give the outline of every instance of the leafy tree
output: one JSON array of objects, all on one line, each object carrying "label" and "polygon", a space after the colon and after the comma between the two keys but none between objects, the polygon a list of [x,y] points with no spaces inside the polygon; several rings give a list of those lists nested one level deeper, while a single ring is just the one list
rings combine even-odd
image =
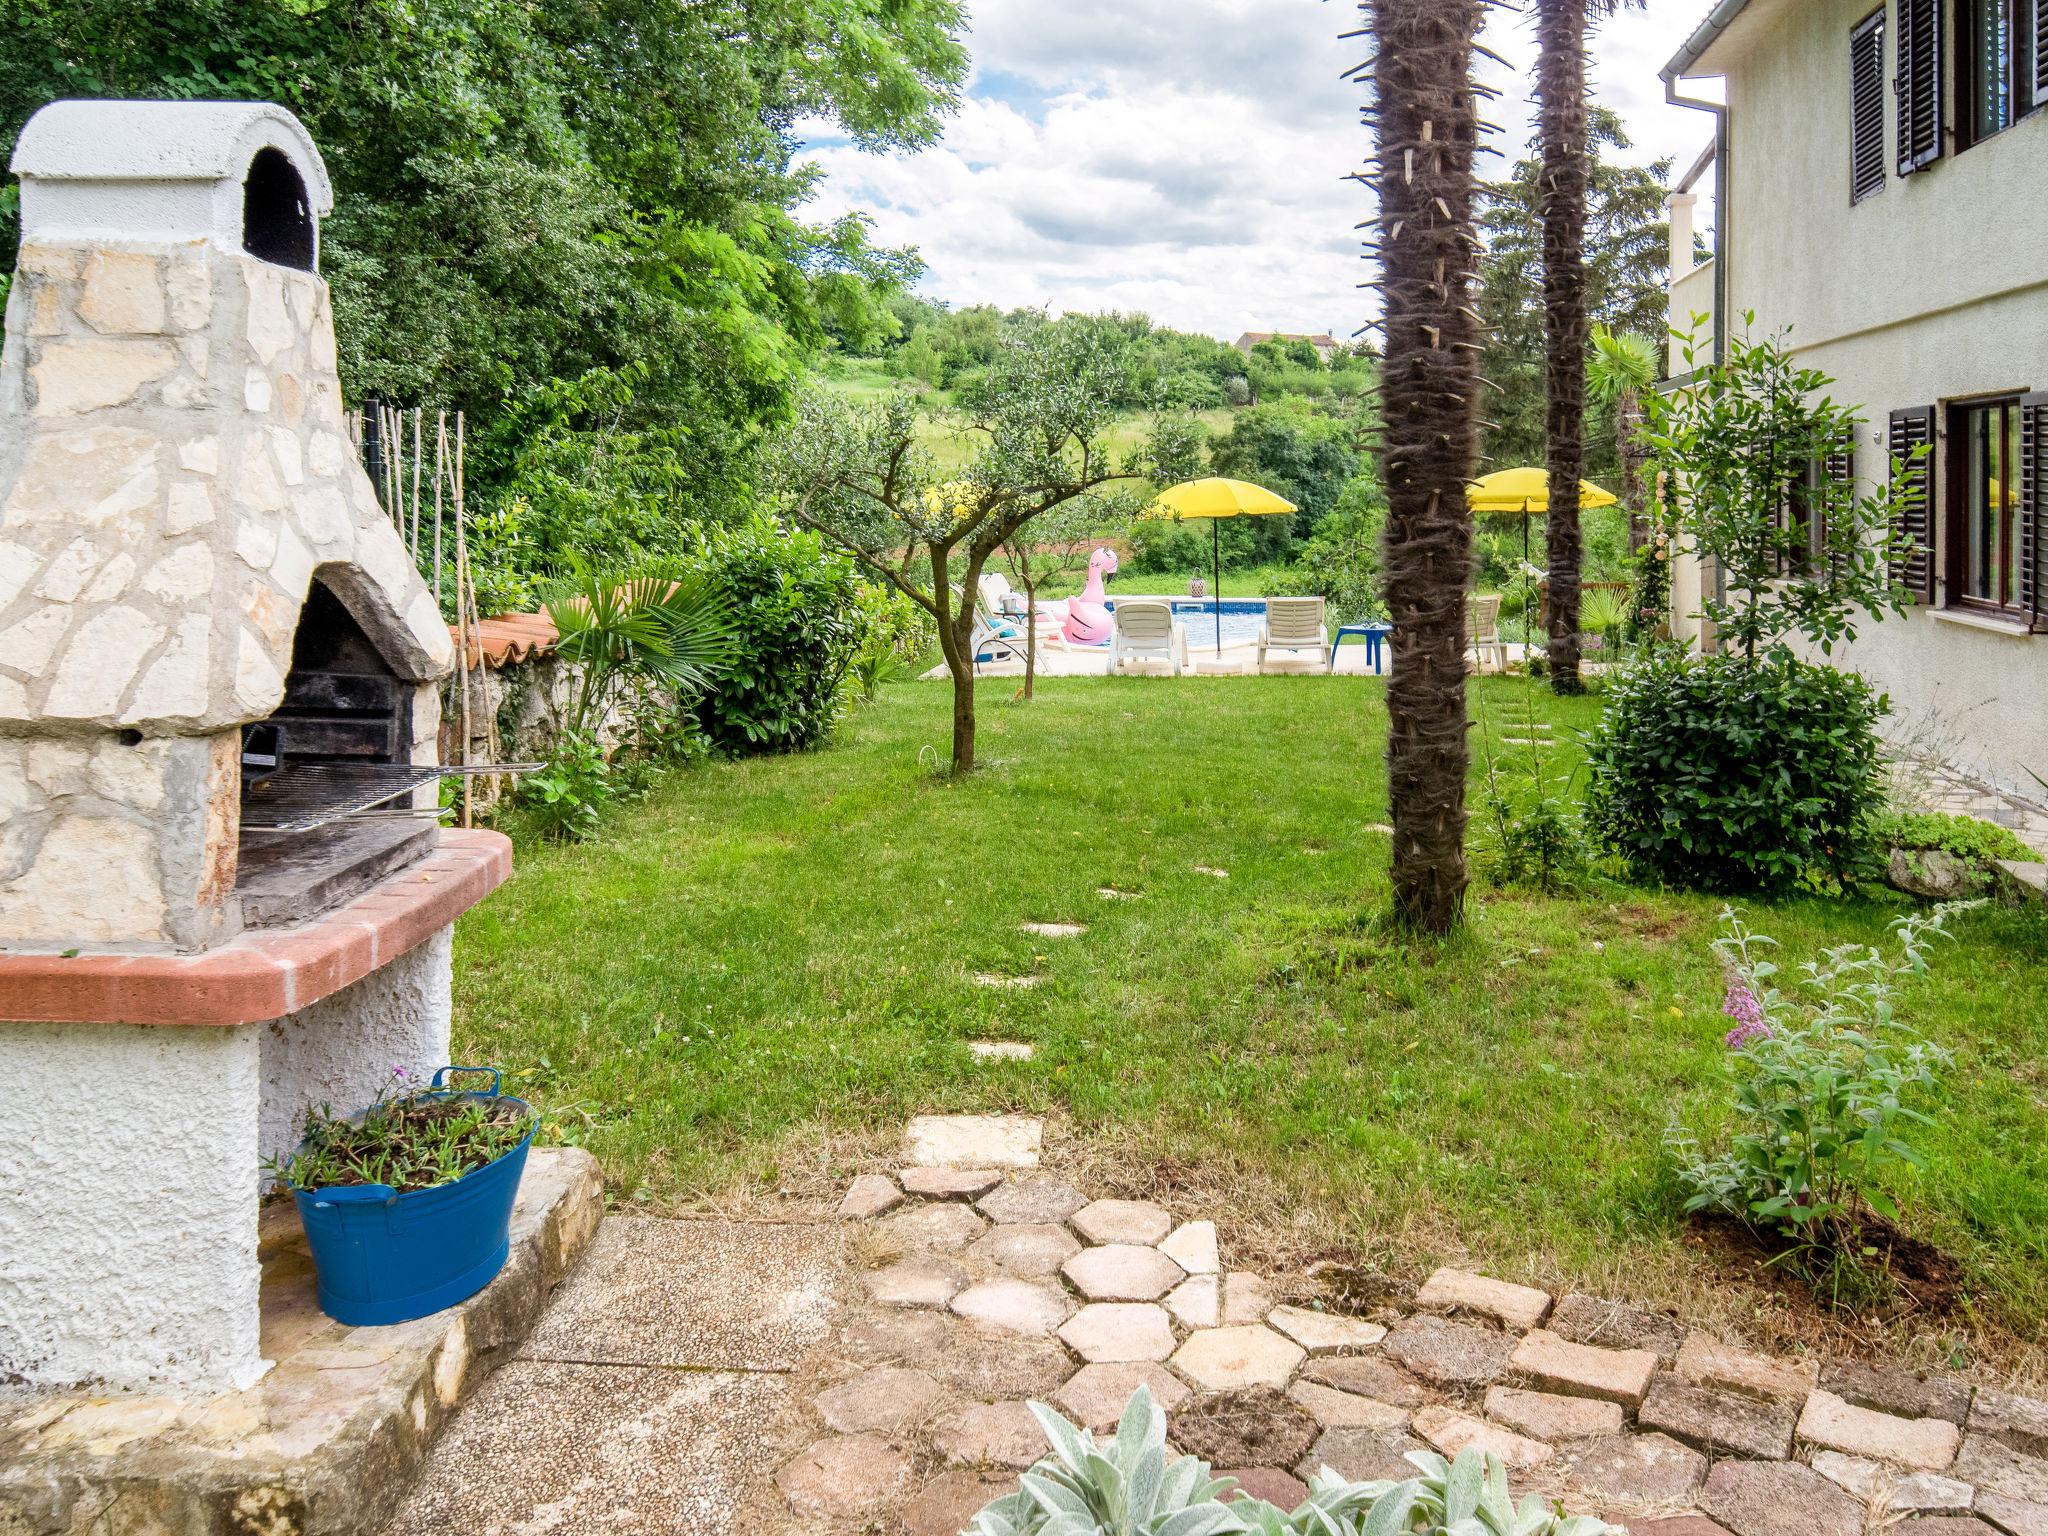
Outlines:
[{"label": "leafy tree", "polygon": [[1113,463],[1101,438],[1119,414],[1114,403],[1128,386],[1129,342],[1115,326],[1093,317],[1070,317],[1010,333],[979,382],[963,399],[963,432],[976,446],[964,467],[943,470],[920,434],[916,405],[900,392],[864,408],[822,391],[807,395],[779,448],[777,477],[789,516],[840,545],[932,616],[955,691],[951,762],[957,774],[973,769],[975,748],[973,621],[977,583],[987,563],[1033,519],[1107,484],[1143,473],[1144,460]]},{"label": "leafy tree", "polygon": [[1389,793],[1393,820],[1394,914],[1402,925],[1430,934],[1445,934],[1460,921],[1467,878],[1464,848],[1468,756],[1464,656],[1464,598],[1471,575],[1472,519],[1465,491],[1476,457],[1479,325],[1471,304],[1476,262],[1474,155],[1480,126],[1470,63],[1485,8],[1481,0],[1360,0],[1376,51],[1372,67],[1377,239],[1384,312],[1384,480],[1389,504],[1385,561],[1393,663],[1387,689]]},{"label": "leafy tree", "polygon": [[1214,443],[1210,453],[1213,473],[1262,485],[1292,500],[1301,511],[1291,517],[1241,520],[1257,525],[1247,531],[1241,556],[1251,563],[1285,558],[1298,540],[1310,537],[1359,468],[1353,428],[1344,422],[1315,412],[1297,400],[1253,406],[1235,416],[1230,431]]},{"label": "leafy tree", "polygon": [[1026,604],[1024,698],[1035,698],[1036,652],[1043,623],[1037,611],[1037,592],[1045,583],[1086,568],[1095,548],[1127,530],[1140,509],[1139,499],[1120,487],[1077,497],[1040,514],[1003,542],[1002,554],[1012,579],[1023,588]]}]

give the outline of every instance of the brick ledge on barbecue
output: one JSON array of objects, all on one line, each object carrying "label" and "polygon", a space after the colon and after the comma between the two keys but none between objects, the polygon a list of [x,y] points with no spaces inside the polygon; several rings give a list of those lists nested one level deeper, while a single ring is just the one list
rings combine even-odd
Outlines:
[{"label": "brick ledge on barbecue", "polygon": [[152,1024],[187,1026],[234,1026],[283,1017],[338,992],[440,931],[502,884],[512,871],[510,839],[492,831],[446,829],[433,853],[356,899],[300,927],[248,932],[214,949],[190,955],[0,953],[0,1017],[19,1022]]}]

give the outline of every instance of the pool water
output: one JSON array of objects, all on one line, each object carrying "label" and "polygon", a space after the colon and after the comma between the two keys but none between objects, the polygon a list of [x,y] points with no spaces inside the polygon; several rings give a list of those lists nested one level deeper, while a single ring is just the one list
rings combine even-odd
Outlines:
[{"label": "pool water", "polygon": [[[1255,643],[1266,618],[1267,606],[1264,599],[1221,599],[1222,644],[1226,645]],[[1214,599],[1171,598],[1175,622],[1184,625],[1190,649],[1215,645],[1218,602]],[[1107,604],[1113,611],[1117,600],[1111,597]]]}]

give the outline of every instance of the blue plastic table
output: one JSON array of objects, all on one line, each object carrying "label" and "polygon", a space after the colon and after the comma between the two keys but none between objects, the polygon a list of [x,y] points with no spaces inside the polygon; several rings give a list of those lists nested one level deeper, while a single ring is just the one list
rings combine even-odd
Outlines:
[{"label": "blue plastic table", "polygon": [[1338,649],[1345,637],[1355,635],[1363,637],[1367,645],[1366,662],[1376,675],[1383,671],[1382,638],[1391,633],[1392,625],[1384,622],[1370,622],[1362,624],[1340,626],[1332,639],[1329,668],[1333,671]]}]

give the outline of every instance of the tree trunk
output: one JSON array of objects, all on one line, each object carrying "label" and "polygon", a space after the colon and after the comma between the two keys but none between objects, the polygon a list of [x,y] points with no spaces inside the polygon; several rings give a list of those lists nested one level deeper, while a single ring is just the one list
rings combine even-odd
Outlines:
[{"label": "tree trunk", "polygon": [[1628,548],[1633,555],[1647,542],[1649,528],[1644,471],[1650,455],[1638,440],[1642,418],[1640,396],[1635,390],[1623,390],[1615,401],[1617,450],[1622,490],[1621,495],[1628,518]]},{"label": "tree trunk", "polygon": [[1542,227],[1546,396],[1548,663],[1553,689],[1560,694],[1580,693],[1580,598],[1582,549],[1579,501],[1583,464],[1587,331],[1584,254],[1589,172],[1585,64],[1586,0],[1536,0],[1540,220]]},{"label": "tree trunk", "polygon": [[1389,500],[1385,560],[1392,665],[1387,691],[1395,917],[1405,926],[1436,935],[1452,930],[1462,916],[1468,759],[1463,604],[1472,579],[1472,521],[1465,491],[1477,454],[1478,319],[1471,310],[1478,244],[1472,221],[1477,113],[1470,73],[1472,48],[1483,14],[1482,0],[1361,0],[1376,42],[1375,87],[1380,250],[1386,343],[1383,365],[1384,475]]},{"label": "tree trunk", "polygon": [[1034,699],[1035,672],[1036,626],[1035,582],[1027,571],[1024,576],[1027,605],[1026,637],[1027,641],[1023,693],[1026,700]]},{"label": "tree trunk", "polygon": [[[951,763],[954,774],[966,774],[974,768],[975,740],[975,691],[972,601],[964,598],[956,607],[947,572],[950,549],[934,547],[931,552],[934,603],[938,610],[938,635],[953,687],[953,729]],[[974,574],[979,573],[970,571],[968,591]]]}]

